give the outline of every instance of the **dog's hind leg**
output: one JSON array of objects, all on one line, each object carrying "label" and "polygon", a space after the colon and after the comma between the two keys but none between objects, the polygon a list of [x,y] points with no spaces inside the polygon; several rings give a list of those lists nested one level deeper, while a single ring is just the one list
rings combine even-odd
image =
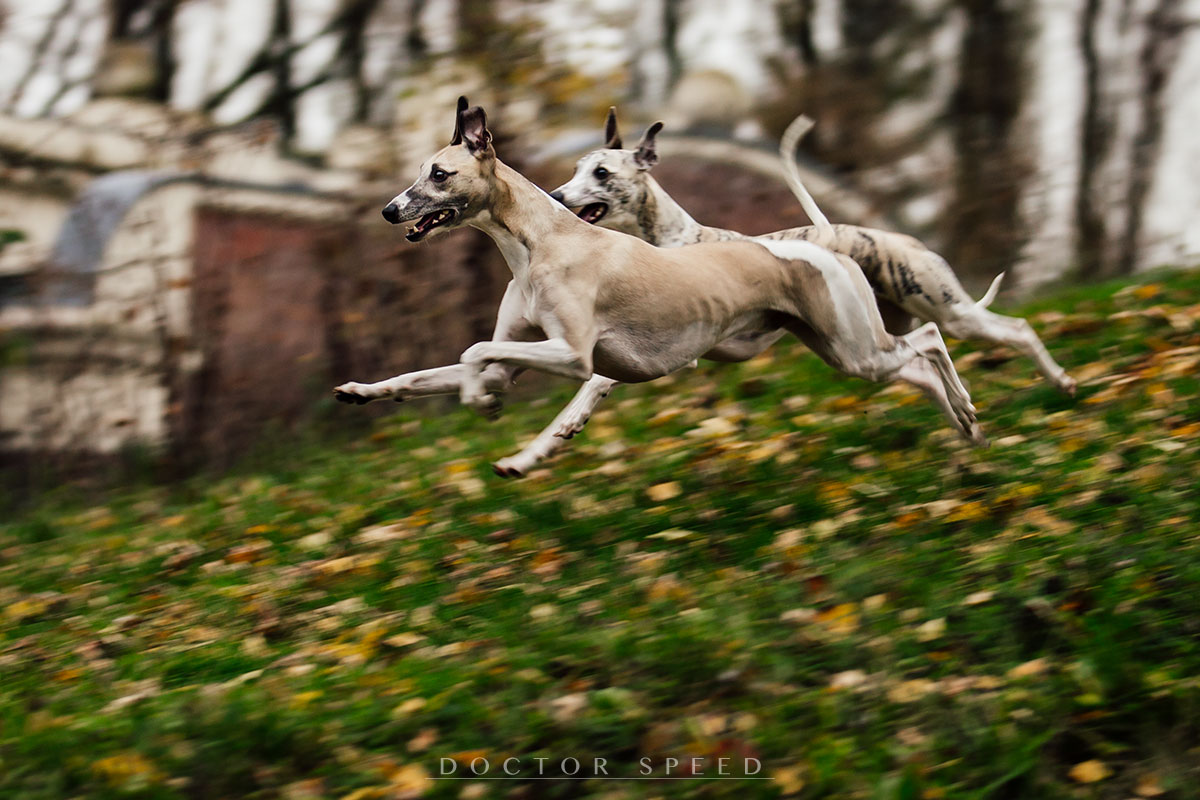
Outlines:
[{"label": "dog's hind leg", "polygon": [[972,304],[968,306],[959,305],[950,310],[953,316],[937,322],[946,334],[955,338],[982,340],[1009,345],[1031,358],[1042,375],[1060,390],[1069,395],[1075,395],[1076,382],[1052,357],[1030,324],[1025,319],[1005,316],[988,310],[979,304]]},{"label": "dog's hind leg", "polygon": [[896,375],[898,379],[906,381],[919,389],[936,404],[961,435],[976,444],[982,446],[986,444],[986,440],[973,416],[964,417],[947,394],[946,385],[932,361],[919,356],[903,366]]},{"label": "dog's hind leg", "polygon": [[922,356],[906,364],[898,376],[922,389],[943,411],[963,436],[978,446],[987,447],[987,441],[977,421],[975,411],[968,392],[958,375],[937,327],[932,323],[927,323],[903,338]]}]

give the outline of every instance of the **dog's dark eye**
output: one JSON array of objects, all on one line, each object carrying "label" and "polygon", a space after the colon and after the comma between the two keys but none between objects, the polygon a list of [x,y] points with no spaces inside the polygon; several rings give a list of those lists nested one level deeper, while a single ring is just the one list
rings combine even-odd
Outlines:
[{"label": "dog's dark eye", "polygon": [[610,172],[606,168],[602,167],[597,167],[594,171],[594,175],[598,180],[603,180],[610,176]]},{"label": "dog's dark eye", "polygon": [[436,183],[443,183],[448,177],[449,173],[439,168],[434,168],[431,173],[431,179]]}]

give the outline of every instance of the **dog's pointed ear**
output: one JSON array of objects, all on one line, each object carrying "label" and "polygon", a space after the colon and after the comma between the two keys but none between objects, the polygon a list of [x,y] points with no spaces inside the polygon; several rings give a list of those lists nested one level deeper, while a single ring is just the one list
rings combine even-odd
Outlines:
[{"label": "dog's pointed ear", "polygon": [[453,146],[462,144],[462,118],[463,112],[467,110],[469,104],[466,96],[460,96],[457,102],[457,106],[455,118],[455,127],[453,136],[450,145]]},{"label": "dog's pointed ear", "polygon": [[491,145],[492,135],[487,128],[487,122],[486,113],[482,107],[474,106],[460,113],[461,132],[462,138],[471,153],[477,157],[483,157],[492,153]]},{"label": "dog's pointed ear", "polygon": [[657,163],[658,159],[656,147],[656,137],[663,127],[663,123],[659,121],[652,124],[647,130],[637,148],[634,155],[634,160],[640,169],[649,169]]},{"label": "dog's pointed ear", "polygon": [[618,131],[618,127],[615,107],[610,107],[606,120],[605,131],[605,147],[608,149],[622,149],[622,141]]}]

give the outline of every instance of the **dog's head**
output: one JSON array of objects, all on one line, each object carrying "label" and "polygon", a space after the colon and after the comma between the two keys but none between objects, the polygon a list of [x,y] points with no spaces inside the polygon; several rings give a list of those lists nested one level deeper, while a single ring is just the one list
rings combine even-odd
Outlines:
[{"label": "dog's head", "polygon": [[418,242],[434,230],[455,228],[467,223],[488,209],[496,163],[491,134],[487,129],[486,114],[480,106],[469,107],[466,97],[459,97],[454,134],[451,143],[422,164],[420,176],[413,184],[384,207],[382,214],[389,223],[398,224],[416,221],[405,236],[409,241]]},{"label": "dog's head", "polygon": [[632,233],[638,233],[639,208],[643,205],[647,189],[648,170],[657,162],[656,137],[662,127],[662,122],[656,122],[648,128],[637,148],[633,150],[623,149],[614,108],[610,108],[606,123],[604,147],[589,153],[578,160],[573,178],[551,193],[552,197],[570,208],[577,209],[577,215],[585,221]]}]

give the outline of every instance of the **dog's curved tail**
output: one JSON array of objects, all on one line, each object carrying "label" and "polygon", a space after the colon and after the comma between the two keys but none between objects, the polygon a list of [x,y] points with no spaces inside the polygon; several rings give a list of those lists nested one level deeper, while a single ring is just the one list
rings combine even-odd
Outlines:
[{"label": "dog's curved tail", "polygon": [[818,229],[831,230],[832,226],[802,182],[795,154],[797,146],[801,140],[815,124],[813,120],[802,113],[792,121],[782,135],[780,142],[780,153],[788,186],[796,196],[805,212]]},{"label": "dog's curved tail", "polygon": [[994,279],[985,294],[976,302],[976,306],[987,309],[998,294],[999,288],[1002,281],[1005,276],[1006,272],[1001,272]]}]

